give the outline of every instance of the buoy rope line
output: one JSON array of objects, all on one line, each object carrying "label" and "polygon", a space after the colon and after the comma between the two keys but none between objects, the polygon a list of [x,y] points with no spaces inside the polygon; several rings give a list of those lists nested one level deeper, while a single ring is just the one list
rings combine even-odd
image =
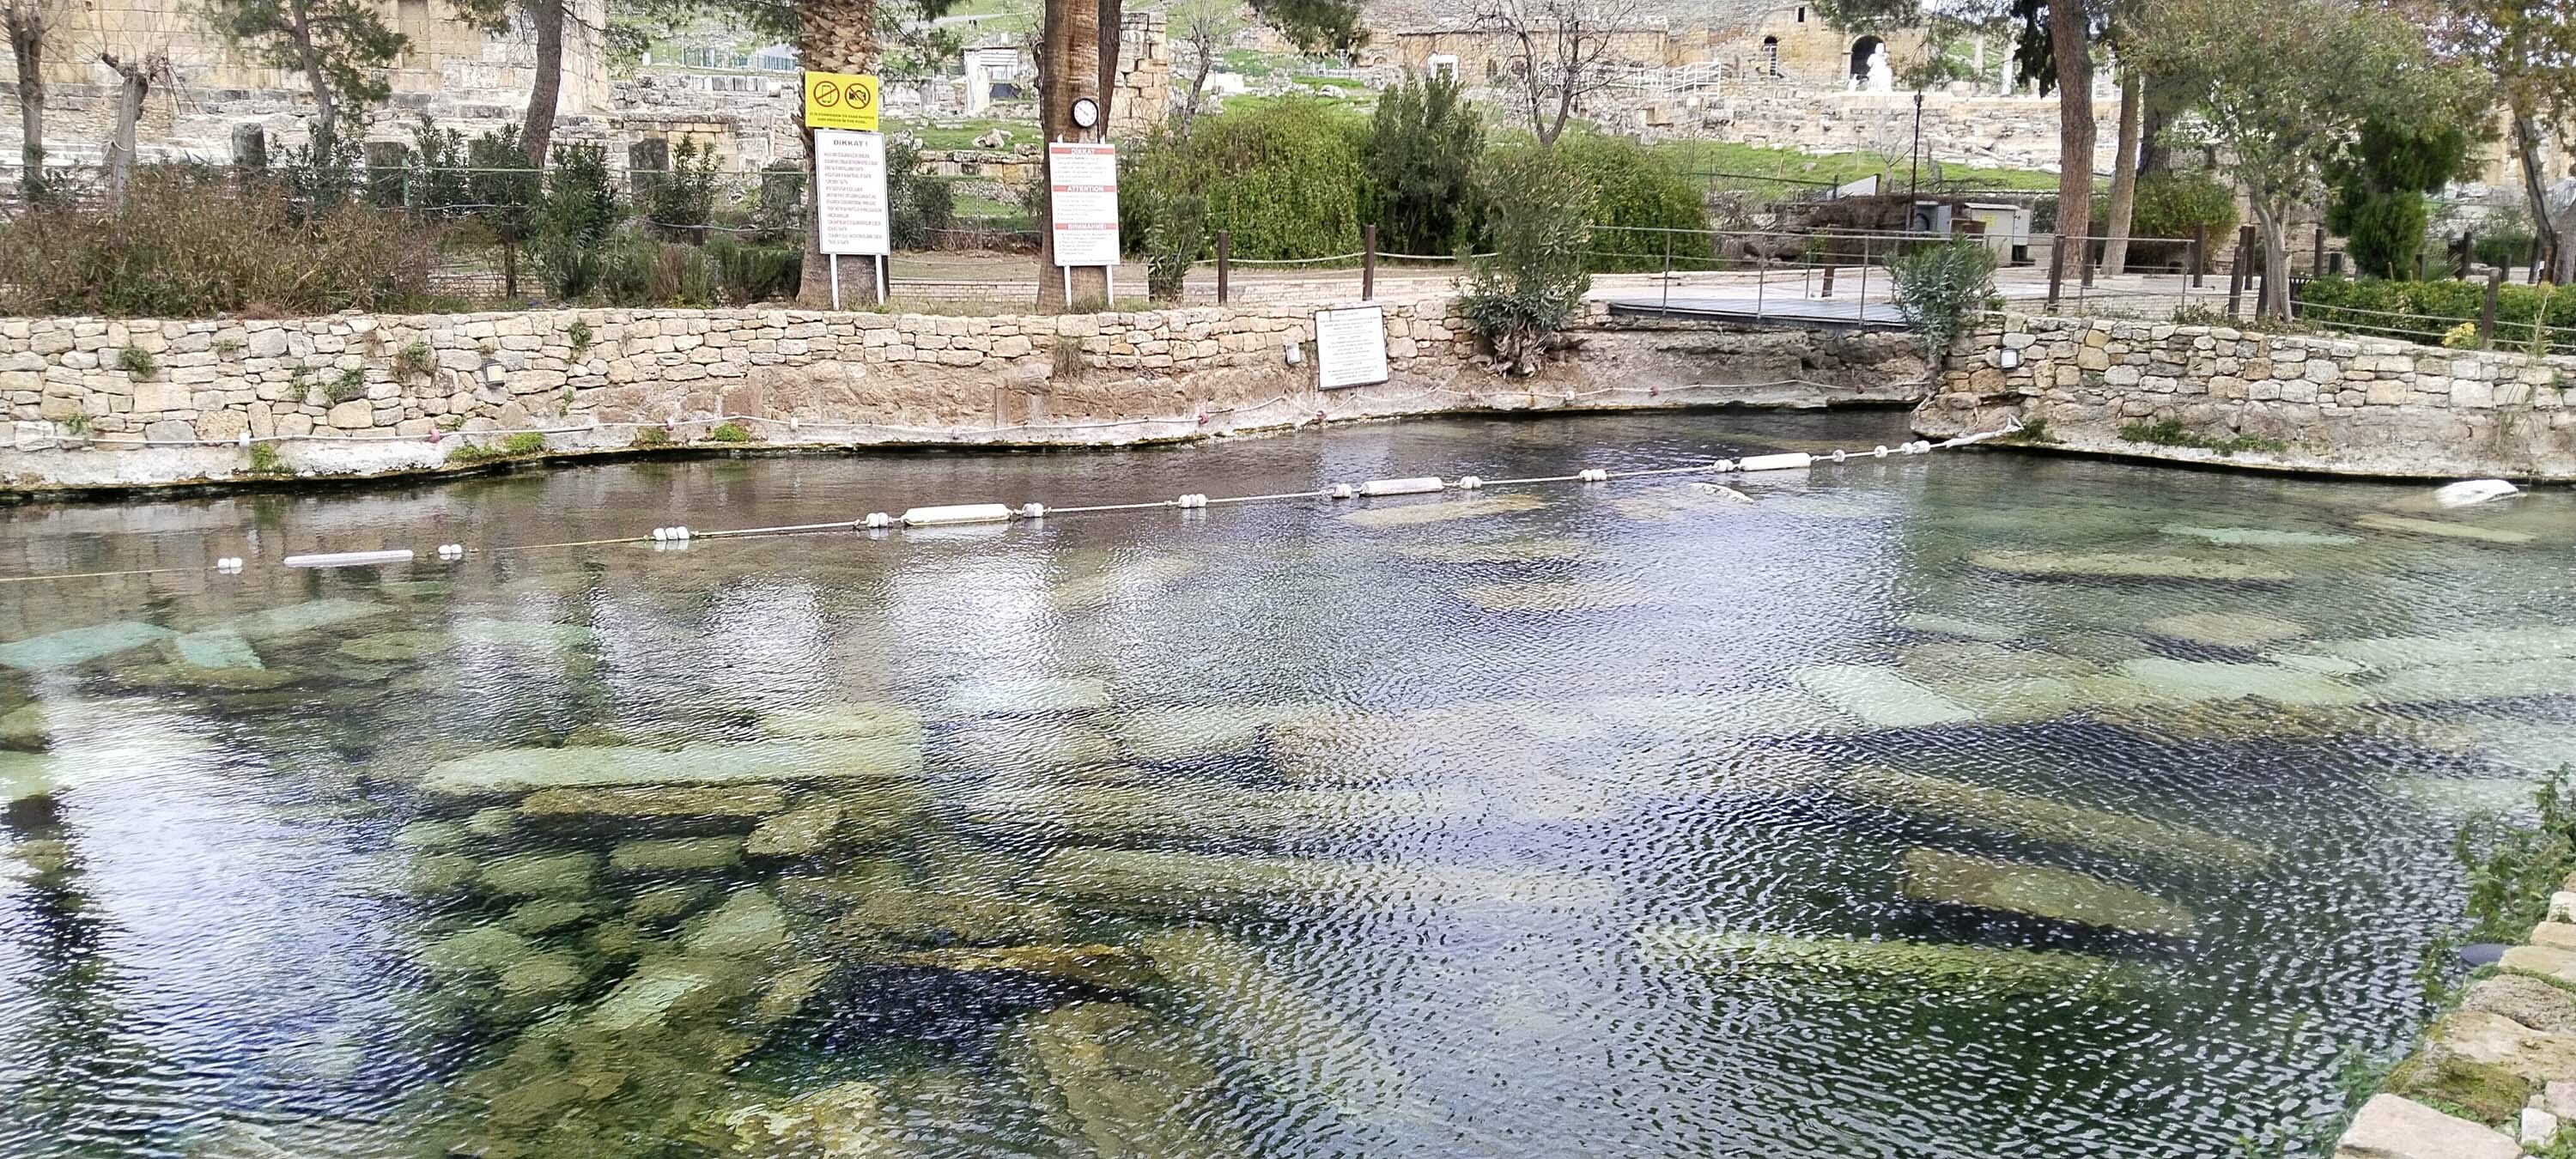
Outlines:
[{"label": "buoy rope line", "polygon": [[[1191,415],[1029,423],[984,428],[922,427],[862,420],[816,420],[721,414],[703,418],[598,422],[576,425],[515,427],[470,432],[440,431],[427,436],[327,431],[288,435],[252,436],[246,432],[231,438],[156,439],[138,435],[73,436],[100,448],[247,446],[268,443],[313,442],[366,443],[488,439],[520,434],[565,435],[596,431],[659,429],[688,425],[751,425],[799,431],[882,432],[960,440],[968,445],[982,437],[1062,431],[1085,431],[1141,426],[1202,426],[1215,417],[1295,403],[1316,405],[1311,421],[1332,421],[1329,406],[1333,393],[1309,390],[1279,394],[1259,401],[1199,409]],[[1432,385],[1404,395],[1372,395],[1366,401],[1377,404],[1404,403],[1442,396],[1471,400],[1522,398],[1560,404],[1619,394],[1652,396],[1709,389],[1758,389],[1787,386],[1830,388],[1833,384],[1795,377],[1757,382],[1694,383],[1671,386],[1610,386],[1586,391],[1542,392],[1501,387],[1478,391]],[[1393,417],[1374,414],[1354,414],[1352,418]]]},{"label": "buoy rope line", "polygon": [[[698,531],[685,526],[657,527],[645,535],[506,545],[469,549],[459,544],[440,544],[432,554],[441,561],[458,562],[474,554],[494,555],[651,542],[658,549],[681,548],[699,540],[863,531],[879,535],[898,528],[1039,521],[1051,516],[1168,509],[1194,510],[1214,506],[1277,501],[1322,499],[1339,502],[1366,498],[1481,490],[1493,487],[1572,483],[1595,484],[1632,479],[1804,469],[1821,464],[1924,454],[1999,438],[2020,429],[2018,423],[1996,430],[1960,436],[1937,443],[1921,440],[1858,451],[1838,449],[1822,454],[1788,452],[1667,467],[1616,471],[1592,467],[1572,474],[1487,480],[1473,475],[1372,480],[1314,490],[1214,497],[1195,492],[1164,500],[1057,507],[1030,502],[1015,508],[1000,502],[912,508],[899,515],[879,512],[848,520]],[[417,557],[410,548],[285,556],[279,563],[287,568],[326,568],[408,562]],[[210,568],[184,566],[0,578],[0,584],[208,571],[236,575],[247,568],[242,557],[219,557]]]}]

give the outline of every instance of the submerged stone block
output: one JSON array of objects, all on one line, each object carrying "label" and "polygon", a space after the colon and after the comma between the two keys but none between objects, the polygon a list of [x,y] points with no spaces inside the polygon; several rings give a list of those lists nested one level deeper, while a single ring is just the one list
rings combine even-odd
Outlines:
[{"label": "submerged stone block", "polygon": [[1974,945],[1728,932],[1677,926],[1647,926],[1635,932],[1639,948],[1650,961],[1716,974],[1783,973],[1807,982],[1844,985],[1861,989],[1960,994],[2095,995],[2143,984],[2155,976],[2147,967],[2085,954]]},{"label": "submerged stone block", "polygon": [[1913,775],[1886,768],[1866,766],[1852,770],[1842,782],[1841,791],[1858,800],[1959,825],[2017,834],[2032,839],[2142,860],[2194,865],[2205,863],[2240,869],[2259,868],[2272,860],[2272,851],[2252,843],[2184,825],[1951,780]]},{"label": "submerged stone block", "polygon": [[1916,901],[2003,911],[2050,920],[2164,937],[2185,938],[2197,933],[2197,920],[2187,908],[2133,888],[2075,871],[1973,856],[1925,847],[1909,850],[1902,859],[1900,891]]}]

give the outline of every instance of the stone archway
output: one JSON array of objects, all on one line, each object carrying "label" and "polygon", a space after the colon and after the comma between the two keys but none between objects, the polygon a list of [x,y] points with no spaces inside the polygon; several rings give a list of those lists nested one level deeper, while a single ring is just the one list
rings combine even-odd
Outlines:
[{"label": "stone archway", "polygon": [[1848,62],[1848,77],[1855,81],[1865,81],[1869,78],[1871,57],[1884,45],[1879,37],[1864,35],[1855,41],[1850,50]]},{"label": "stone archway", "polygon": [[1762,76],[1773,78],[1781,77],[1780,62],[1780,45],[1778,36],[1765,36],[1761,42],[1762,58]]}]

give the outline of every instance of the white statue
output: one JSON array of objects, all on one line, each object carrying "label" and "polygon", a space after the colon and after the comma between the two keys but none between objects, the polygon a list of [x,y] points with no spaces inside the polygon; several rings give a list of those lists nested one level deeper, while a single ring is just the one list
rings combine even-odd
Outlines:
[{"label": "white statue", "polygon": [[1892,71],[1886,46],[1882,43],[1875,48],[1867,62],[1867,91],[1874,93],[1887,93],[1892,91],[1893,83]]}]

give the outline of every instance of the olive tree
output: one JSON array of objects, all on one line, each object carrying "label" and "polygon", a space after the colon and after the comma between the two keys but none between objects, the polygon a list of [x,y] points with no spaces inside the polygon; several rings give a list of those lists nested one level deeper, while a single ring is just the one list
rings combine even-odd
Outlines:
[{"label": "olive tree", "polygon": [[[366,0],[203,0],[202,12],[210,25],[260,63],[304,76],[314,102],[313,152],[316,157],[328,156],[343,145],[343,120],[362,123],[369,108],[391,96],[385,72],[406,46],[406,38],[388,27],[378,9]],[[351,141],[363,134],[345,133]]]},{"label": "olive tree", "polygon": [[2576,247],[2567,235],[2576,229],[2576,204],[2552,214],[2548,196],[2551,175],[2545,172],[2542,155],[2554,132],[2561,135],[2560,144],[2576,145],[2563,136],[2566,124],[2576,116],[2576,13],[2567,4],[2520,0],[2452,0],[2442,8],[2435,43],[2442,53],[2476,74],[2488,78],[2493,101],[2503,108],[2549,280],[2562,283],[2576,278]]},{"label": "olive tree", "polygon": [[2326,171],[2359,140],[2363,126],[2374,118],[2400,123],[2463,121],[2475,117],[2481,94],[2468,76],[2433,59],[2421,29],[2373,0],[2156,0],[2137,42],[2152,73],[2188,80],[2196,100],[2199,130],[2220,152],[2246,198],[2262,238],[2265,264],[2259,316],[2289,317],[2287,228],[2293,212],[2322,196]]}]

